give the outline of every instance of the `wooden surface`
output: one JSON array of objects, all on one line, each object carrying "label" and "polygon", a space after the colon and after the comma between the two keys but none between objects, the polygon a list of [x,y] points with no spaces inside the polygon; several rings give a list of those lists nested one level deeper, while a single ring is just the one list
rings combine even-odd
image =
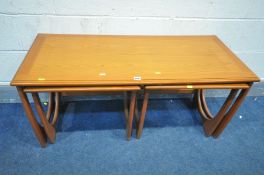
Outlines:
[{"label": "wooden surface", "polygon": [[31,87],[25,88],[22,90],[25,92],[112,92],[129,91],[139,91],[141,88],[138,86],[112,86],[108,87],[106,86],[102,86],[100,87],[37,87],[29,88]]},{"label": "wooden surface", "polygon": [[180,90],[178,89],[183,90],[191,89],[189,90],[196,89],[245,89],[250,88],[250,85],[249,85],[245,83],[240,83],[242,84],[215,84],[197,85],[177,85],[165,86],[167,85],[161,86],[145,86],[144,90]]},{"label": "wooden surface", "polygon": [[61,35],[39,34],[33,44],[31,48],[12,81],[10,85],[21,86],[53,86],[106,85],[146,85],[169,84],[234,83],[252,82],[259,81],[258,77],[243,64],[216,36],[100,36],[78,35]]}]

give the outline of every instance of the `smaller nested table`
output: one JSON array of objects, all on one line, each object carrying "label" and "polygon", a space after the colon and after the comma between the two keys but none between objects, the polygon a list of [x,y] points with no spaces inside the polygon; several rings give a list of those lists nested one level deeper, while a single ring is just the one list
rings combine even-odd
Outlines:
[{"label": "smaller nested table", "polygon": [[[118,62],[114,56],[110,54],[112,45],[111,42],[111,37],[102,37],[79,35],[60,35],[38,34],[26,57],[18,70],[11,83],[12,86],[16,86],[28,118],[39,142],[42,147],[46,147],[47,139],[52,143],[55,143],[56,133],[56,123],[58,119],[60,102],[60,96],[64,95],[79,94],[88,94],[120,93],[124,94],[124,108],[126,123],[126,131],[127,139],[130,139],[132,132],[132,124],[134,115],[136,100],[136,92],[140,90],[140,86],[135,85],[128,83],[134,81],[133,76],[122,73],[127,71],[127,63],[121,60]],[[46,112],[44,111],[39,97],[39,93],[48,93],[49,97],[48,108]],[[27,94],[31,93],[40,122],[39,123],[28,100]]]},{"label": "smaller nested table", "polygon": [[[248,93],[253,83],[259,81],[259,78],[234,54],[233,54],[229,48],[225,46],[223,42],[215,36],[174,36],[161,39],[156,38],[151,42],[158,42],[160,43],[154,46],[146,46],[146,48],[152,47],[150,55],[154,57],[152,62],[147,65],[151,72],[155,72],[157,75],[153,75],[150,82],[144,85],[144,99],[140,118],[138,119],[137,130],[137,138],[141,137],[143,127],[148,103],[149,93],[156,93],[172,92],[181,93],[194,93],[194,102],[197,106],[202,118],[205,134],[216,138],[221,134],[236,112]],[[222,106],[216,115],[212,115],[207,105],[204,93],[206,89],[229,89],[230,93]]]}]

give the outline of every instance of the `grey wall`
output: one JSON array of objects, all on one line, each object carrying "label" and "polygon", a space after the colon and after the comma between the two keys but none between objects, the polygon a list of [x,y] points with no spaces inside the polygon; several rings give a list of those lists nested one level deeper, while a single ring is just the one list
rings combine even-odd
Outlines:
[{"label": "grey wall", "polygon": [[0,0],[0,85],[8,85],[12,78],[17,68],[23,59],[37,33],[70,33],[93,34],[115,34],[120,35],[124,34],[151,35],[193,35],[214,34],[221,38],[231,50],[235,52],[260,78],[264,78],[264,0],[230,0],[226,1],[220,0],[202,0],[198,1],[192,0],[119,0],[77,0],[73,1],[67,0]]}]

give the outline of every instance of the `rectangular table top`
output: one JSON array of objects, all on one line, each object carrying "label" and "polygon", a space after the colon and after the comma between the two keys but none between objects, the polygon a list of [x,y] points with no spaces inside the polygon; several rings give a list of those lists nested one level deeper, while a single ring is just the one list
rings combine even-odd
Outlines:
[{"label": "rectangular table top", "polygon": [[10,85],[19,86],[79,86],[102,85],[135,85],[188,84],[225,83],[247,83],[259,81],[258,77],[215,36],[120,36],[86,35],[46,34],[38,34],[27,55],[13,79]]}]

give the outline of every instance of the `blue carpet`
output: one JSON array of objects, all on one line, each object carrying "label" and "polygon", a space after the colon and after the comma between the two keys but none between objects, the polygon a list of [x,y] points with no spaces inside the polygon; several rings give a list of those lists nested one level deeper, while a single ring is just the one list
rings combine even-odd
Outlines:
[{"label": "blue carpet", "polygon": [[[200,175],[211,174],[215,175],[228,174],[246,175],[251,174],[264,174],[264,97],[248,97],[218,140],[204,136],[198,112],[192,105],[191,99],[151,100],[148,111],[143,134],[140,140],[135,139],[135,130],[131,141],[125,140],[125,125],[122,101],[97,101],[69,102],[63,104],[57,128],[57,137],[55,145],[49,144],[45,149],[41,149],[26,118],[21,104],[0,104],[1,115],[0,120],[0,174],[28,174],[86,174],[111,174],[115,175],[144,174],[193,174]],[[209,107],[215,112],[225,99],[219,98],[209,98]]]}]

